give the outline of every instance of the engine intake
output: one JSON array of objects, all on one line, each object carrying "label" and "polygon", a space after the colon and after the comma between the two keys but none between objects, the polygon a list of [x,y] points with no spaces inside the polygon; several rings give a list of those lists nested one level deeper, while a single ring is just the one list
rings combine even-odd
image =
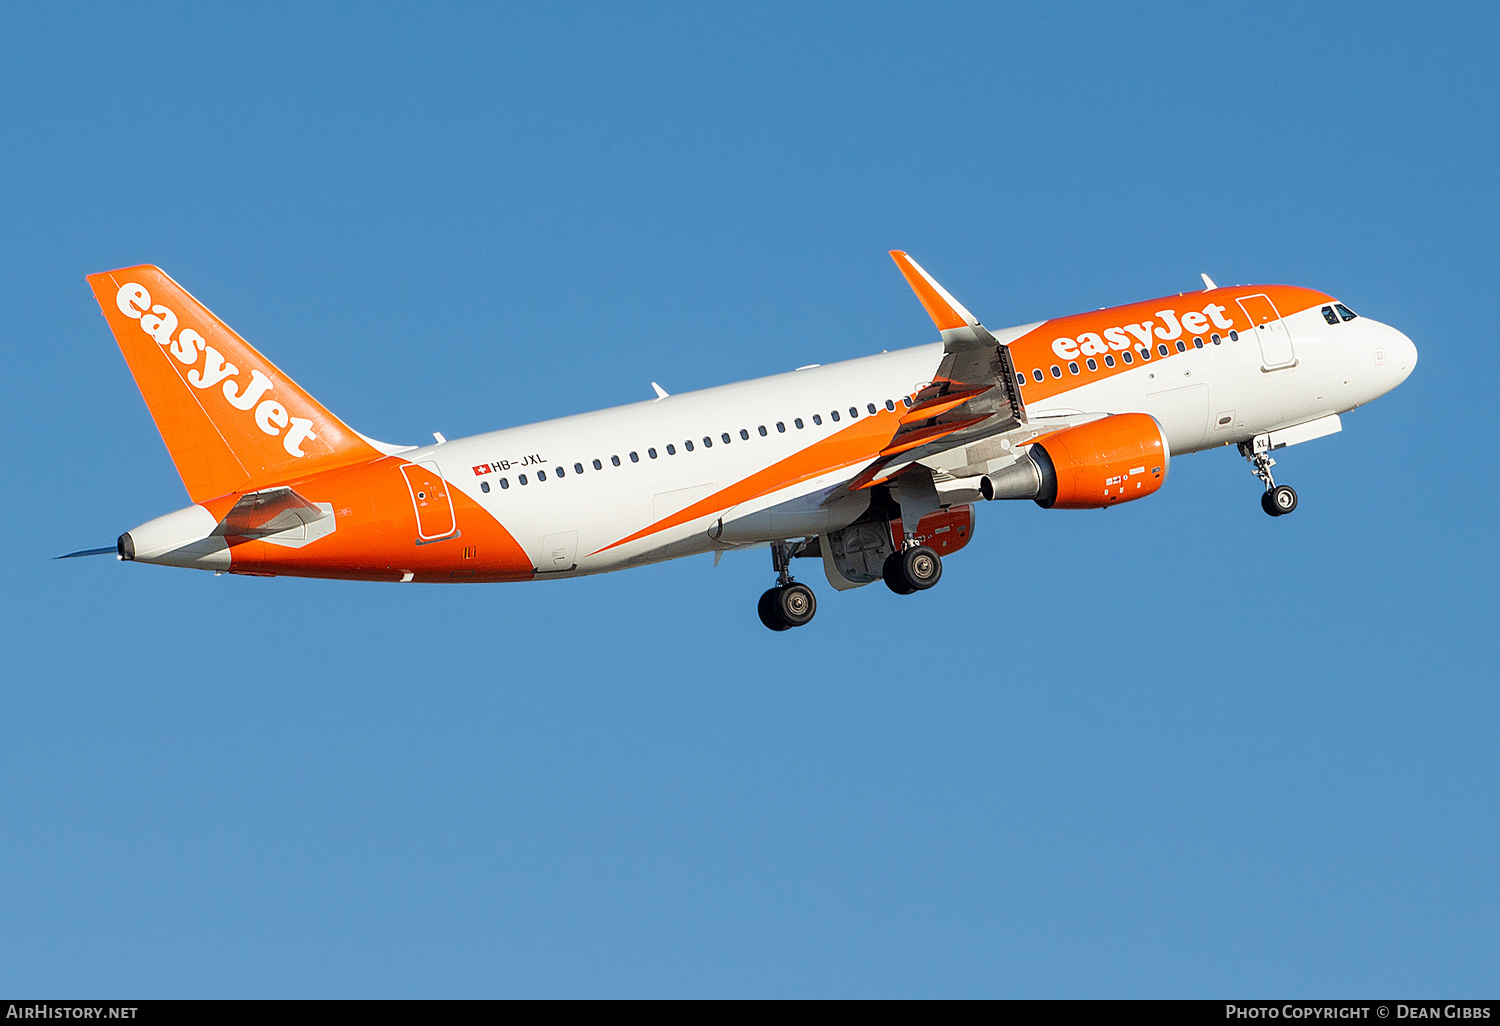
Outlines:
[{"label": "engine intake", "polygon": [[1166,479],[1171,453],[1160,424],[1147,413],[1117,414],[1041,437],[1019,461],[981,479],[980,490],[985,499],[1032,499],[1044,508],[1093,509],[1142,498],[1157,491]]}]

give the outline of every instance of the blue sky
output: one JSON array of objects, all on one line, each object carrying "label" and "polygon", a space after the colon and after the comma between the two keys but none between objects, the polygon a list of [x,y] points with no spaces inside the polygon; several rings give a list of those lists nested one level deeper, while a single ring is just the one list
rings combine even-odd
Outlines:
[{"label": "blue sky", "polygon": [[[901,5],[16,7],[0,12],[0,293],[8,373],[0,377],[0,421],[14,453],[0,549],[0,992],[53,996],[668,995],[1493,996],[1500,981],[1500,859],[1494,443],[1497,109],[1493,7],[1263,4],[1047,7]],[[408,587],[227,577],[50,555],[97,544],[188,501],[82,276],[142,261],[160,264],[352,426],[391,442],[460,435],[676,392],[927,341],[935,334],[884,251],[907,249],[989,325],[1008,325],[1194,288],[1199,278],[1314,285],[1413,337],[1422,362],[1399,391],[1346,417],[1344,433],[1285,452],[1277,471],[1302,497],[1294,517],[1266,518],[1247,465],[1229,450],[1178,459],[1161,494],[1102,514],[995,503],[933,592],[900,599],[879,586],[836,596],[809,565],[821,608],[811,628],[773,636],[753,614],[772,573],[763,553],[694,560],[545,586]]]}]

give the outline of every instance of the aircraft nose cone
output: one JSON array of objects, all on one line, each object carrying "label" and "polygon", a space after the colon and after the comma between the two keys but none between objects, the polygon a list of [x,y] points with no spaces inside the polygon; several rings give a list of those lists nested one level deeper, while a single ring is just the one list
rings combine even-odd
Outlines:
[{"label": "aircraft nose cone", "polygon": [[1393,347],[1394,363],[1400,376],[1397,382],[1404,381],[1411,373],[1417,363],[1418,351],[1411,339],[1402,332],[1392,329],[1396,337]]}]

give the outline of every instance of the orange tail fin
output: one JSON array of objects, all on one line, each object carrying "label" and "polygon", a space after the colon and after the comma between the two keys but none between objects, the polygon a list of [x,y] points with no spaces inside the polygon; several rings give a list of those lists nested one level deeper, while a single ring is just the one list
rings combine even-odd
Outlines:
[{"label": "orange tail fin", "polygon": [[331,414],[160,269],[147,265],[91,275],[87,278],[193,502],[290,481],[314,472],[379,458],[383,454]]}]

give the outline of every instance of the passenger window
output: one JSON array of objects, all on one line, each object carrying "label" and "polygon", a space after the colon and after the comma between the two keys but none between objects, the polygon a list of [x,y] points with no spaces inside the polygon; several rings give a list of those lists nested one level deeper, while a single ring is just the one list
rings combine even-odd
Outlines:
[{"label": "passenger window", "polygon": [[1044,373],[1038,368],[1033,370],[1032,374],[1035,381],[1041,383],[1044,379]]},{"label": "passenger window", "polygon": [[814,425],[822,425],[822,420],[821,415],[815,414],[812,418]]},{"label": "passenger window", "polygon": [[1070,374],[1075,375],[1080,374],[1079,364],[1075,361],[1071,361],[1068,365]]},{"label": "passenger window", "polygon": [[795,427],[802,430],[805,426],[802,418],[795,418],[794,423]]},{"label": "passenger window", "polygon": [[1194,337],[1193,344],[1196,349],[1203,349],[1203,339],[1200,337]]},{"label": "passenger window", "polygon": [[[1025,381],[1025,377],[1023,373],[1017,371],[1016,377],[1018,385],[1024,385]],[[910,401],[908,400],[906,405],[910,406]]]},{"label": "passenger window", "polygon": [[1240,336],[1237,330],[1231,329],[1229,332],[1229,337],[1231,341],[1238,341]]},{"label": "passenger window", "polygon": [[1104,359],[1105,365],[1111,368],[1115,366],[1115,360],[1113,354],[1107,354]]},{"label": "passenger window", "polygon": [[1182,353],[1186,351],[1186,346],[1184,342],[1180,339],[1176,341],[1175,345],[1177,352]]},{"label": "passenger window", "polygon": [[1062,373],[1061,368],[1057,365],[1052,365],[1050,369],[1053,378],[1057,379],[1062,377]]},{"label": "passenger window", "polygon": [[1217,345],[1221,344],[1221,336],[1217,333],[1212,333],[1211,336],[1211,340],[1213,344]]},{"label": "passenger window", "polygon": [[748,431],[745,429],[740,429],[739,433],[742,440],[746,440],[750,437]]},{"label": "passenger window", "polygon": [[1160,356],[1168,356],[1170,351],[1165,343],[1159,343],[1157,348]]},{"label": "passenger window", "polygon": [[537,480],[541,482],[546,480],[546,474],[544,470],[538,470],[537,473]]},{"label": "passenger window", "polygon": [[633,451],[629,453],[629,458],[632,463],[636,463],[639,462],[639,458],[637,452]]},{"label": "passenger window", "polygon": [[1126,350],[1121,353],[1121,358],[1126,365],[1130,364],[1134,361],[1130,350]]},{"label": "passenger window", "polygon": [[676,453],[675,445],[671,444],[667,444],[666,449],[668,455],[675,455]]},{"label": "passenger window", "polygon": [[1345,305],[1341,303],[1336,303],[1335,308],[1343,321],[1349,321],[1354,319],[1358,316]]},{"label": "passenger window", "polygon": [[765,437],[769,434],[765,425],[760,425],[757,430],[760,436]]},{"label": "passenger window", "polygon": [[1087,367],[1091,371],[1098,371],[1098,366],[1096,360],[1091,357],[1086,360]]},{"label": "passenger window", "polygon": [[527,474],[520,474],[518,478],[519,483],[523,486],[528,484]]},{"label": "passenger window", "polygon": [[658,454],[654,447],[648,449],[648,454],[649,458],[654,459],[658,458]]},{"label": "passenger window", "polygon": [[[600,460],[594,459],[592,463],[595,470],[602,470],[602,464]],[[619,462],[618,457],[612,457],[616,466]]]},{"label": "passenger window", "polygon": [[721,439],[724,444],[731,444],[731,436],[726,432],[721,434]]},{"label": "passenger window", "polygon": [[558,478],[561,478],[565,476],[565,472],[563,467],[560,466],[555,468],[555,473]]},{"label": "passenger window", "polygon": [[703,444],[705,448],[710,448],[713,444],[711,436],[704,436],[703,440]]},{"label": "passenger window", "polygon": [[777,431],[780,433],[785,433],[786,430],[784,422],[777,422],[776,425]]},{"label": "passenger window", "polygon": [[849,415],[851,419],[856,419],[859,415],[859,410],[855,407],[851,406],[849,409]]},{"label": "passenger window", "polygon": [[486,494],[490,492],[490,485],[488,481],[483,481],[480,486],[482,492],[486,493]]},{"label": "passenger window", "polygon": [[840,415],[837,410],[833,410],[830,415],[832,420],[836,422],[840,421]]},{"label": "passenger window", "polygon": [[871,415],[876,414],[877,408],[874,403],[867,403],[867,412]]},{"label": "passenger window", "polygon": [[[582,474],[584,470],[582,463],[575,463],[574,467],[575,473]],[[595,464],[595,469],[598,469],[598,462],[596,459]]]},{"label": "passenger window", "polygon": [[894,402],[888,399],[884,402],[885,409],[889,412],[894,411]]},{"label": "passenger window", "polygon": [[[904,397],[902,401],[906,408],[910,409],[913,405],[913,400],[909,397]],[[1018,374],[1018,383],[1024,383],[1024,377]]]},{"label": "passenger window", "polygon": [[502,490],[508,489],[509,486],[508,479],[504,477],[499,478],[499,483]]},{"label": "passenger window", "polygon": [[1137,354],[1142,361],[1148,361],[1153,357],[1149,347],[1144,347],[1139,350]]},{"label": "passenger window", "polygon": [[694,450],[694,443],[690,439],[685,441],[685,449],[690,452]]},{"label": "passenger window", "polygon": [[1338,325],[1339,321],[1332,306],[1323,306],[1320,311],[1328,325]]}]

